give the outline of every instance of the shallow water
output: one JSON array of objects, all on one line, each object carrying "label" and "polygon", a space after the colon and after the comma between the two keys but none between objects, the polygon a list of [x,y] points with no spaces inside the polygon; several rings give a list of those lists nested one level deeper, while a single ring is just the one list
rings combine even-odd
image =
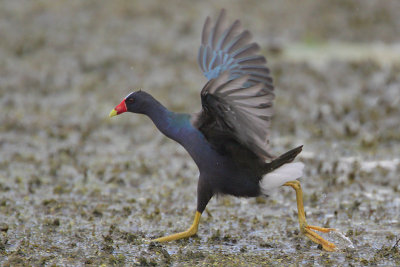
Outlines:
[{"label": "shallow water", "polygon": [[[92,1],[78,2],[29,1],[23,2],[7,1],[0,6],[0,108],[0,265],[28,264],[33,265],[170,265],[174,266],[211,265],[356,265],[400,266],[399,240],[400,236],[400,155],[399,110],[400,98],[399,23],[395,1],[370,1],[354,10],[354,1],[344,1],[340,4],[304,1],[301,9],[286,1],[240,3],[222,2],[217,4],[177,2],[165,7],[155,2]],[[276,86],[275,116],[271,127],[271,146],[276,155],[303,143],[305,149],[298,158],[306,164],[305,175],[301,180],[308,223],[338,229],[353,243],[354,248],[347,248],[337,236],[325,234],[326,238],[340,245],[340,251],[333,253],[324,252],[299,233],[294,192],[283,187],[268,198],[240,199],[227,196],[212,199],[202,217],[197,237],[159,245],[148,243],[153,238],[184,230],[192,223],[196,205],[196,187],[198,171],[184,149],[161,135],[146,117],[125,114],[109,120],[107,114],[130,91],[141,88],[150,92],[173,111],[193,112],[200,108],[199,91],[205,82],[195,62],[201,28],[206,15],[215,15],[222,6],[227,7],[229,19],[240,18],[253,33],[268,58]]]}]

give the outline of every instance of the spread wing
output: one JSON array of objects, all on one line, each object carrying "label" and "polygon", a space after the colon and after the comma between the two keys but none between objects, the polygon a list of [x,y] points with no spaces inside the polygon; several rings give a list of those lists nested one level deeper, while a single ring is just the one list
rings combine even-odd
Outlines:
[{"label": "spread wing", "polygon": [[268,153],[268,131],[271,117],[273,112],[272,107],[274,97],[272,79],[264,57],[257,54],[259,47],[256,43],[251,43],[251,35],[249,31],[241,29],[238,19],[230,26],[225,26],[225,10],[222,10],[214,26],[212,26],[209,18],[207,18],[203,29],[202,40],[198,56],[198,62],[204,74],[209,80],[201,91],[202,109],[194,121],[194,125],[208,137],[215,135],[232,138],[264,159],[273,157]]}]

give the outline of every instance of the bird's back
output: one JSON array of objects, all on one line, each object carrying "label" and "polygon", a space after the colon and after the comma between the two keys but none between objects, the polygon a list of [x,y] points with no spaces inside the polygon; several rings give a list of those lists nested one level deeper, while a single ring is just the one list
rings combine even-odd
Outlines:
[{"label": "bird's back", "polygon": [[223,131],[217,131],[212,127],[207,128],[209,124],[205,124],[204,126],[199,129],[203,134],[210,145],[216,152],[222,156],[227,158],[234,163],[237,168],[253,172],[255,176],[261,177],[265,172],[265,160],[255,153],[250,149],[246,146],[237,141],[235,138]]}]

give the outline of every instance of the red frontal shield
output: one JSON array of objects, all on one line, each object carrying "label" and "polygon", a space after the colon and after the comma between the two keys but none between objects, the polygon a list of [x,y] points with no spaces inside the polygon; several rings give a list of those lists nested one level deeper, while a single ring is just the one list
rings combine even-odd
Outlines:
[{"label": "red frontal shield", "polygon": [[127,111],[126,102],[125,104],[125,100],[126,99],[122,100],[120,104],[115,107],[116,112],[117,110],[117,115],[118,115]]}]

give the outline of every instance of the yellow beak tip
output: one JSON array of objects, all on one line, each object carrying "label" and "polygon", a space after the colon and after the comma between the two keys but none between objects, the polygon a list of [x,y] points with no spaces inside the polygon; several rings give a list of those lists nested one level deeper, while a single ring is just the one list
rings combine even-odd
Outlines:
[{"label": "yellow beak tip", "polygon": [[117,115],[117,112],[114,108],[109,114],[109,116],[110,118]]}]

